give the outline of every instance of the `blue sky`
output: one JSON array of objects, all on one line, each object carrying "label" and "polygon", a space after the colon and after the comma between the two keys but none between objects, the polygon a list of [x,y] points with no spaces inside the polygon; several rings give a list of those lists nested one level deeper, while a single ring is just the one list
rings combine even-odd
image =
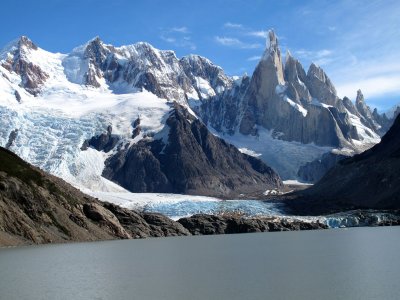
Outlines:
[{"label": "blue sky", "polygon": [[400,101],[400,0],[360,1],[353,0],[343,1],[285,1],[237,0],[167,1],[155,0],[139,1],[117,0],[110,1],[94,0],[47,0],[17,1],[5,0],[2,4],[0,47],[21,35],[26,35],[42,48],[54,52],[70,52],[72,48],[84,43],[95,36],[99,36],[104,42],[116,45],[130,44],[140,41],[146,41],[161,49],[171,49],[176,51],[178,57],[192,53],[203,55],[222,67],[231,75],[251,74],[265,47],[265,37],[267,30],[273,28],[279,37],[282,53],[286,53],[287,49],[302,62],[306,70],[312,61],[322,66],[337,88],[339,96],[347,95],[354,100],[357,89],[361,88],[369,104],[383,111]]}]

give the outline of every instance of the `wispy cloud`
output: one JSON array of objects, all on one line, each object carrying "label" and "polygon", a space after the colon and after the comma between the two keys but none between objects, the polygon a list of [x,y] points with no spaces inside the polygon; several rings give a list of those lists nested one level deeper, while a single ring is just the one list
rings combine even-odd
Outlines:
[{"label": "wispy cloud", "polygon": [[304,58],[318,58],[325,57],[331,55],[332,55],[332,50],[325,49],[314,51],[313,51],[302,49],[298,50],[296,50],[295,53],[298,56]]},{"label": "wispy cloud", "polygon": [[361,89],[365,93],[371,98],[388,95],[400,95],[400,75],[396,74],[380,76],[373,76],[359,80],[354,80],[344,83],[337,85],[337,89],[339,92],[339,96],[347,96],[351,98],[355,98],[356,94],[356,90]]},{"label": "wispy cloud", "polygon": [[[357,89],[361,89],[368,103],[371,98],[375,104],[381,103],[381,107],[388,105],[387,99],[400,99],[400,63],[398,57],[400,49],[400,20],[399,16],[400,4],[399,0],[376,0],[360,5],[359,1],[350,0],[346,1],[337,1],[322,1],[310,4],[306,4],[302,10],[304,12],[308,11],[309,15],[307,19],[308,26],[325,29],[321,31],[321,39],[325,39],[322,35],[328,34],[329,38],[325,40],[325,46],[333,52],[317,59],[325,62],[324,69],[335,85],[340,97],[346,96],[355,99]],[[324,60],[328,59],[328,64]],[[321,14],[325,17],[320,18]]]},{"label": "wispy cloud", "polygon": [[268,37],[268,32],[266,29],[265,31],[261,30],[259,31],[248,31],[245,33],[246,35],[255,37],[265,39]]},{"label": "wispy cloud", "polygon": [[256,56],[252,56],[248,58],[247,57],[247,61],[257,61],[261,59],[261,56],[257,55]]},{"label": "wispy cloud", "polygon": [[357,60],[352,64],[345,65],[341,68],[337,70],[333,68],[333,76],[334,76],[339,96],[347,96],[354,99],[358,89],[362,90],[367,99],[380,97],[383,99],[388,95],[394,95],[400,97],[400,62],[393,57],[385,57],[380,60],[374,61],[363,61]]},{"label": "wispy cloud", "polygon": [[301,60],[302,59],[312,62],[313,62],[321,66],[326,65],[333,61],[333,59],[332,55],[334,54],[332,50],[325,49],[313,51],[311,50],[300,49],[295,51],[294,54],[297,57]]},{"label": "wispy cloud", "polygon": [[261,44],[257,43],[248,43],[244,42],[237,38],[227,37],[222,37],[216,36],[215,39],[216,42],[221,45],[225,46],[234,47],[242,49],[255,49],[260,48],[263,46]]},{"label": "wispy cloud", "polygon": [[171,44],[176,47],[186,48],[192,50],[196,50],[196,45],[192,40],[189,29],[185,26],[180,26],[182,27],[174,27],[163,29],[161,31],[159,38],[164,41]]},{"label": "wispy cloud", "polygon": [[176,39],[171,37],[166,37],[162,35],[159,37],[164,41],[169,42],[167,43],[172,43],[176,42]]},{"label": "wispy cloud", "polygon": [[187,27],[185,26],[181,26],[183,27],[173,27],[169,29],[172,32],[182,33],[186,34],[190,32],[189,31]]},{"label": "wispy cloud", "polygon": [[239,29],[243,28],[243,25],[242,24],[227,22],[222,26],[226,28]]}]

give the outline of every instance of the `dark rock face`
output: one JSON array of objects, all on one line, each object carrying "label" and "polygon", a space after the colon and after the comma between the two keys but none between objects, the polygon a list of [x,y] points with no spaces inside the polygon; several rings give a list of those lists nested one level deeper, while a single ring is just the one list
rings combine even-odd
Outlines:
[{"label": "dark rock face", "polygon": [[117,183],[123,187],[133,192],[173,192],[172,186],[165,173],[163,172],[161,164],[156,154],[151,150],[155,148],[156,144],[145,140],[142,140],[128,148],[121,149],[118,153],[106,161],[106,166],[102,175],[107,178]]},{"label": "dark rock face", "polygon": [[133,122],[132,126],[133,128],[132,135],[132,139],[133,139],[138,136],[141,132],[141,128],[140,123],[141,123],[141,119],[139,117]]},{"label": "dark rock face", "polygon": [[[11,245],[31,243],[44,243],[74,241],[88,241],[121,238],[109,227],[100,225],[96,222],[86,217],[82,210],[82,205],[97,202],[92,198],[85,195],[60,179],[47,174],[23,161],[17,156],[4,148],[0,148],[0,245]],[[104,222],[108,223],[108,217],[104,215]]]},{"label": "dark rock face", "polygon": [[262,193],[269,188],[280,188],[282,183],[279,177],[274,171],[259,160],[241,153],[236,148],[211,134],[205,125],[188,113],[186,109],[176,104],[165,124],[170,128],[167,145],[160,140],[144,139],[128,148],[126,148],[107,160],[103,176],[134,192],[169,192],[208,195],[226,197],[242,194]]},{"label": "dark rock face", "polygon": [[175,222],[167,217],[160,214],[139,212],[122,208],[114,204],[108,203],[104,203],[104,207],[114,214],[125,229],[130,232],[131,236],[134,238],[159,237],[170,236],[184,236],[191,235],[189,231],[183,227],[179,222]]},{"label": "dark rock face", "polygon": [[91,147],[99,151],[109,152],[110,151],[117,145],[120,140],[119,136],[113,135],[112,134],[112,127],[108,125],[107,129],[107,133],[103,133],[97,136],[92,137],[91,139],[85,140],[81,148],[81,150],[87,150],[87,148]]},{"label": "dark rock face", "polygon": [[137,212],[122,208],[110,203],[103,203],[82,193],[59,178],[49,175],[25,162],[8,150],[0,147],[0,246],[28,244],[37,244],[57,242],[80,241],[89,241],[111,239],[139,238],[165,236],[190,235],[190,232],[179,223],[173,221],[163,215]]},{"label": "dark rock face", "polygon": [[8,141],[6,145],[5,146],[6,149],[8,149],[12,146],[14,142],[17,137],[18,133],[18,129],[14,129],[9,135]]},{"label": "dark rock face", "polygon": [[300,167],[298,172],[298,176],[301,180],[305,182],[314,183],[321,179],[326,173],[340,161],[349,157],[341,154],[337,154],[330,152],[323,154],[321,158],[308,163]]},{"label": "dark rock face", "polygon": [[15,90],[14,93],[16,99],[20,104],[21,100],[21,97],[18,91]]},{"label": "dark rock face", "polygon": [[293,196],[301,200],[295,200],[287,201],[287,205],[296,211],[304,213],[324,213],[344,210],[347,209],[400,209],[400,203],[400,117],[397,117],[393,125],[390,129],[383,137],[380,143],[376,145],[372,148],[354,157],[342,160],[323,177],[319,182],[309,189],[299,192]]},{"label": "dark rock face", "polygon": [[85,216],[94,221],[99,223],[101,227],[102,226],[108,227],[117,237],[124,238],[131,238],[131,236],[123,227],[119,222],[116,216],[108,210],[101,205],[96,203],[84,203],[83,206],[83,212]]},{"label": "dark rock face", "polygon": [[375,108],[372,113],[372,116],[375,121],[381,126],[378,130],[379,134],[382,136],[389,130],[400,111],[400,108],[398,108],[398,112],[397,113],[395,112],[393,117],[394,118],[390,119],[385,115],[387,114],[379,114],[376,108]]},{"label": "dark rock face", "polygon": [[222,216],[199,214],[187,218],[183,218],[178,221],[194,235],[203,235],[226,234],[243,233],[277,231],[309,230],[318,229],[327,229],[328,227],[324,224],[317,222],[290,221],[285,219],[259,218],[246,218],[235,216]]}]

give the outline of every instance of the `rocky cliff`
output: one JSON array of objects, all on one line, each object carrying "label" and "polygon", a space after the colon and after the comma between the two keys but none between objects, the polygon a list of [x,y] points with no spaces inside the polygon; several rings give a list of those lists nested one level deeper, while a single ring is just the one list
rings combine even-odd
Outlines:
[{"label": "rocky cliff", "polygon": [[319,182],[309,189],[299,192],[293,196],[299,200],[287,201],[287,205],[295,211],[306,214],[315,213],[326,213],[334,211],[342,211],[348,209],[400,209],[400,117],[397,117],[393,125],[390,129],[383,137],[381,142],[370,149],[354,157],[342,160],[323,177]]},{"label": "rocky cliff", "polygon": [[146,138],[133,145],[123,147],[106,161],[106,166],[102,175],[133,192],[168,192],[190,194],[207,195],[221,197],[236,197],[240,194],[250,196],[261,194],[268,189],[280,189],[282,185],[281,179],[274,171],[258,159],[239,152],[236,148],[210,133],[205,125],[198,119],[192,115],[182,106],[175,104],[166,121],[165,133],[163,139],[151,138]]},{"label": "rocky cliff", "polygon": [[324,154],[323,154],[321,158],[307,163],[299,168],[298,175],[299,179],[304,182],[313,183],[318,181],[333,167],[340,161],[350,156],[336,153],[329,152]]},{"label": "rocky cliff", "polygon": [[0,246],[62,242],[103,240],[110,239],[120,239],[155,236],[187,235],[191,234],[183,226],[161,215],[136,212],[117,207],[111,204],[103,203],[84,194],[59,178],[50,175],[30,165],[8,150],[0,147]]},{"label": "rocky cliff", "polygon": [[[297,141],[305,144],[312,143],[323,146],[355,148],[353,140],[363,141],[366,135],[372,138],[378,138],[380,125],[362,99],[358,97],[356,107],[347,97],[345,101],[338,97],[334,85],[326,74],[319,66],[312,64],[306,73],[301,64],[288,51],[284,64],[281,54],[277,37],[274,32],[269,31],[269,45],[257,66],[251,78],[213,98],[216,103],[204,103],[201,115],[206,122],[218,131],[233,134],[237,131],[243,134],[257,135],[257,128],[261,127],[274,131],[279,138],[288,141]],[[364,127],[357,127],[355,121],[358,117],[362,119]]]}]

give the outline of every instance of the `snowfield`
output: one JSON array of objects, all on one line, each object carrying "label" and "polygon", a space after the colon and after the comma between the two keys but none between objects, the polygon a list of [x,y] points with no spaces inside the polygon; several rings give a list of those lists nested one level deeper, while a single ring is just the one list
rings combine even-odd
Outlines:
[{"label": "snowfield", "polygon": [[162,121],[167,117],[170,107],[166,101],[158,98],[151,93],[145,92],[126,95],[100,94],[91,93],[87,99],[64,97],[59,94],[44,98],[36,98],[25,101],[20,105],[8,105],[0,106],[0,125],[2,129],[0,133],[0,145],[6,145],[11,131],[18,129],[18,135],[10,149],[24,159],[48,172],[60,177],[78,187],[93,190],[121,190],[121,188],[100,176],[102,172],[107,154],[91,149],[84,151],[80,150],[84,140],[101,133],[105,132],[108,125],[112,125],[113,132],[128,139],[132,134],[132,124],[136,118],[140,117],[142,130],[141,135],[150,133],[155,134],[161,132],[165,125]]},{"label": "snowfield", "polygon": [[[10,149],[29,162],[52,174],[60,177],[77,187],[97,191],[124,191],[121,187],[107,180],[101,176],[107,154],[90,149],[83,151],[79,150],[85,140],[106,131],[107,126],[111,125],[114,133],[129,139],[132,134],[132,123],[140,116],[142,130],[138,140],[145,134],[158,134],[165,126],[165,120],[171,107],[168,102],[146,91],[127,94],[115,94],[105,87],[97,89],[70,82],[67,78],[62,65],[63,55],[50,53],[43,50],[34,51],[31,58],[53,76],[48,79],[42,92],[38,97],[34,97],[18,86],[21,79],[11,72],[8,77],[10,81],[0,76],[0,125],[2,129],[0,133],[0,145],[5,146],[12,131],[18,130],[17,136]],[[21,103],[17,102],[14,93],[16,89],[21,96]],[[0,67],[3,74],[8,73],[5,69]]]},{"label": "snowfield", "polygon": [[334,148],[328,147],[321,147],[314,144],[303,144],[299,142],[292,142],[276,139],[272,136],[274,132],[258,126],[258,136],[244,135],[236,132],[234,135],[222,135],[214,130],[211,131],[216,135],[219,136],[235,146],[243,153],[262,159],[265,163],[274,169],[284,180],[297,178],[297,172],[299,167],[322,156],[322,154],[330,151]]}]

